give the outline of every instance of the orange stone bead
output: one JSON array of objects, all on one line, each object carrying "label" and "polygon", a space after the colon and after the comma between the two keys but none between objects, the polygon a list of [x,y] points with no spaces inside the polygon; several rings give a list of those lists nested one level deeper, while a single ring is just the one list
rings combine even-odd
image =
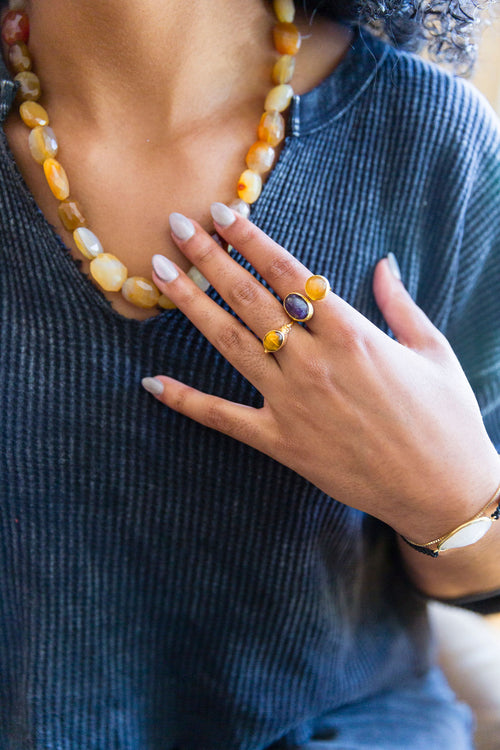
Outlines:
[{"label": "orange stone bead", "polygon": [[250,170],[259,174],[263,174],[269,171],[273,164],[275,156],[275,150],[267,143],[263,141],[256,141],[250,148],[246,157],[246,163]]},{"label": "orange stone bead", "polygon": [[128,272],[126,266],[115,256],[109,253],[101,253],[90,264],[90,271],[94,279],[105,291],[119,292],[127,278]]},{"label": "orange stone bead", "polygon": [[239,198],[249,204],[253,203],[259,198],[262,188],[262,179],[258,174],[247,168],[241,175],[238,182],[237,189]]},{"label": "orange stone bead", "polygon": [[283,55],[295,55],[298,51],[301,45],[301,35],[294,23],[280,22],[273,28],[273,37],[275,46],[278,52]]},{"label": "orange stone bead", "polygon": [[69,197],[69,182],[65,171],[61,164],[54,158],[48,158],[43,162],[43,167],[46,179],[52,192],[57,199],[62,201]]},{"label": "orange stone bead", "polygon": [[295,69],[295,58],[290,55],[282,55],[276,62],[273,68],[272,75],[272,80],[276,85],[289,83],[293,76]]},{"label": "orange stone bead", "polygon": [[292,88],[289,84],[281,84],[274,87],[268,92],[264,106],[265,111],[272,111],[274,110],[280,112],[285,111],[290,104],[294,92]]},{"label": "orange stone bead", "polygon": [[73,200],[65,200],[58,205],[58,214],[62,223],[67,230],[73,232],[78,228],[86,226],[86,220],[81,211],[79,204]]},{"label": "orange stone bead", "polygon": [[285,121],[282,115],[277,111],[271,111],[267,112],[264,112],[261,118],[258,130],[258,134],[259,140],[268,143],[270,146],[275,147],[283,140],[285,133]]},{"label": "orange stone bead", "polygon": [[156,306],[160,297],[159,291],[153,282],[143,277],[134,276],[126,279],[121,289],[122,294],[125,299],[132,304],[138,307],[146,309],[151,308]]},{"label": "orange stone bead", "polygon": [[27,14],[20,10],[10,10],[4,17],[2,23],[2,38],[5,43],[10,46],[18,42],[22,42],[27,43],[29,38],[29,19]]},{"label": "orange stone bead", "polygon": [[316,301],[324,299],[330,291],[330,283],[326,277],[319,275],[313,275],[306,280],[305,285],[305,290],[306,294],[311,300]]},{"label": "orange stone bead", "polygon": [[164,309],[176,309],[176,305],[165,295],[161,294],[158,301],[158,305]]},{"label": "orange stone bead", "polygon": [[20,86],[18,93],[19,99],[23,101],[37,101],[41,95],[41,86],[38,77],[32,71],[24,71],[17,74],[14,78],[15,81],[19,82]]},{"label": "orange stone bead", "polygon": [[49,116],[45,109],[39,104],[33,101],[25,101],[20,106],[19,112],[23,121],[28,127],[33,128],[37,126],[44,126],[49,124]]},{"label": "orange stone bead", "polygon": [[273,0],[273,5],[274,11],[278,21],[283,22],[293,22],[295,15],[295,9],[294,0]]},{"label": "orange stone bead", "polygon": [[57,156],[58,144],[54,132],[49,126],[36,126],[31,131],[28,138],[30,152],[32,156],[39,164],[43,164],[46,159]]},{"label": "orange stone bead", "polygon": [[12,69],[15,73],[18,73],[31,70],[32,63],[28,48],[24,42],[18,42],[10,47],[8,53],[9,62]]}]

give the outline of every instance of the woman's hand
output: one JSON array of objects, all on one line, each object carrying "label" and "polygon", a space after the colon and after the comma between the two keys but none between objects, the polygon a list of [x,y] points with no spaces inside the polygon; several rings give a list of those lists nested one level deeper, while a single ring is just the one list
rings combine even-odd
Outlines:
[{"label": "woman's hand", "polygon": [[[157,397],[167,406],[199,422],[248,444],[286,465],[337,500],[379,518],[400,533],[422,543],[447,532],[474,516],[493,493],[500,479],[500,460],[485,430],[476,399],[448,342],[414,303],[385,259],[375,269],[374,292],[378,305],[398,341],[394,341],[334,293],[313,304],[314,314],[305,327],[294,324],[284,347],[274,354],[265,354],[261,341],[267,332],[290,322],[280,302],[199,227],[177,214],[171,220],[175,243],[228,303],[247,328],[208,297],[169,260],[155,256],[155,282],[236,369],[255,386],[264,397],[264,407],[256,409],[208,395],[165,376],[156,375]],[[217,232],[243,255],[281,298],[290,292],[304,293],[305,280],[317,270],[308,269],[251,223],[218,203],[213,209]]]}]

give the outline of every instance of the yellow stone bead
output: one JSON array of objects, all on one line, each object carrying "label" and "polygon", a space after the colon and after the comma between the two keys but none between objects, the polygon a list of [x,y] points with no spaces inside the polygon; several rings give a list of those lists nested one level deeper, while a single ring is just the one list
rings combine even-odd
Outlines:
[{"label": "yellow stone bead", "polygon": [[103,253],[103,248],[101,243],[97,236],[86,227],[78,227],[73,232],[73,237],[75,244],[84,257],[90,260],[94,259],[99,255]]},{"label": "yellow stone bead", "polygon": [[276,111],[271,111],[267,112],[264,112],[261,118],[258,130],[258,136],[260,141],[267,142],[270,146],[275,147],[282,141],[285,135],[285,121],[282,115]]},{"label": "yellow stone bead", "polygon": [[324,299],[330,291],[330,284],[327,278],[320,275],[313,275],[306,280],[305,289],[306,294],[311,300],[316,301]]},{"label": "yellow stone bead", "polygon": [[176,309],[176,305],[165,295],[161,294],[158,301],[158,305],[164,309]]},{"label": "yellow stone bead", "polygon": [[292,87],[288,84],[280,84],[280,85],[273,87],[269,92],[266,98],[264,106],[265,112],[274,111],[281,112],[287,109],[290,103],[294,93]]},{"label": "yellow stone bead", "polygon": [[101,253],[90,264],[90,272],[94,279],[105,291],[114,292],[119,292],[128,276],[128,271],[125,265],[117,258],[113,255],[108,253]]},{"label": "yellow stone bead", "polygon": [[134,276],[126,279],[121,289],[122,294],[125,299],[132,304],[138,307],[147,309],[157,306],[160,295],[159,291],[152,281],[142,277]]},{"label": "yellow stone bead", "polygon": [[276,62],[273,68],[272,75],[272,80],[276,85],[289,83],[293,76],[295,69],[295,58],[290,55],[282,55]]},{"label": "yellow stone bead", "polygon": [[263,174],[270,170],[273,164],[275,156],[275,150],[270,145],[263,141],[256,141],[250,148],[246,157],[246,163],[249,169],[259,174]]},{"label": "yellow stone bead", "polygon": [[294,19],[295,15],[295,11],[294,0],[273,0],[273,5],[274,11],[278,21],[291,23]]},{"label": "yellow stone bead", "polygon": [[67,230],[73,232],[78,228],[85,226],[87,222],[81,211],[79,204],[75,201],[71,200],[65,200],[58,205],[58,214],[62,223]]},{"label": "yellow stone bead", "polygon": [[31,154],[34,160],[39,164],[43,164],[46,159],[56,156],[58,151],[58,144],[54,132],[50,126],[36,126],[30,132],[28,141]]},{"label": "yellow stone bead", "polygon": [[24,42],[17,42],[10,47],[8,53],[9,62],[12,69],[15,73],[18,73],[31,70],[32,63],[28,48]]},{"label": "yellow stone bead", "polygon": [[267,333],[264,337],[263,342],[264,348],[266,352],[274,352],[279,350],[283,346],[285,337],[283,333],[277,330],[272,330]]},{"label": "yellow stone bead", "polygon": [[273,37],[276,50],[283,55],[296,55],[301,45],[301,36],[297,27],[292,23],[278,23],[273,30]]},{"label": "yellow stone bead", "polygon": [[25,101],[20,106],[19,112],[23,121],[29,128],[33,128],[37,126],[45,126],[49,124],[49,116],[45,109],[39,104],[33,101]]},{"label": "yellow stone bead", "polygon": [[52,192],[57,199],[62,201],[69,197],[69,182],[65,171],[61,164],[54,158],[49,158],[44,161],[43,166],[44,171],[47,181]]},{"label": "yellow stone bead", "polygon": [[237,189],[239,198],[249,204],[254,203],[260,195],[262,188],[262,179],[258,174],[247,168],[241,175],[238,182]]},{"label": "yellow stone bead", "polygon": [[35,101],[39,99],[41,95],[41,88],[39,79],[32,71],[24,71],[17,74],[13,79],[20,84],[18,95],[19,99],[23,101]]}]

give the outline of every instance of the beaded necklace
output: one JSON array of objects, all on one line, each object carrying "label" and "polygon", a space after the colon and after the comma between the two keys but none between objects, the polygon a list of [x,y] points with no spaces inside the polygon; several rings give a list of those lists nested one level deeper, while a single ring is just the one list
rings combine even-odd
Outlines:
[{"label": "beaded necklace", "polygon": [[[42,94],[40,80],[32,70],[32,61],[27,44],[29,40],[29,20],[26,10],[26,0],[9,0],[9,9],[2,21],[2,38],[8,49],[8,63],[18,84],[19,111],[21,118],[30,131],[28,141],[31,155],[42,167],[50,190],[59,202],[58,214],[62,224],[72,234],[75,245],[82,255],[90,261],[90,273],[96,283],[107,292],[120,292],[129,303],[144,309],[156,307],[171,309],[176,306],[159,291],[151,279],[129,275],[126,266],[114,255],[105,251],[97,235],[88,228],[86,218],[79,205],[70,195],[69,181],[63,166],[56,158],[58,151],[57,139],[50,125],[47,111],[38,102]],[[246,168],[239,177],[236,189],[237,197],[229,206],[248,218],[251,206],[260,196],[264,176],[269,173],[276,159],[276,148],[285,137],[285,122],[282,113],[288,108],[294,93],[290,84],[295,68],[295,57],[301,45],[301,36],[294,22],[295,14],[294,0],[272,0],[277,22],[273,29],[274,46],[279,56],[272,69],[272,87],[267,95],[257,131],[258,140],[252,144],[246,155]],[[209,284],[193,265],[187,274],[205,292]]]}]

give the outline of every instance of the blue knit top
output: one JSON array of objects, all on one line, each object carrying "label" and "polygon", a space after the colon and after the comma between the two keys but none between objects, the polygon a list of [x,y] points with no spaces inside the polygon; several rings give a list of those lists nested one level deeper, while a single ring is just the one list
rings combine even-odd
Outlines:
[{"label": "blue knit top", "polygon": [[[314,716],[385,689],[394,689],[408,677],[426,671],[431,660],[424,604],[403,576],[391,529],[329,497],[293,472],[247,446],[170,411],[143,390],[140,378],[162,372],[208,392],[250,405],[261,404],[261,395],[216,352],[177,309],[140,322],[120,316],[81,270],[37,206],[17,168],[2,131],[0,156],[0,747],[4,750],[60,748],[103,750],[259,750],[284,737],[290,745],[308,738]],[[409,54],[397,51],[365,32],[357,32],[348,54],[337,69],[315,89],[293,101],[285,146],[252,214],[252,220],[314,271],[330,278],[334,291],[387,331],[370,290],[374,265],[391,250],[396,254],[410,294],[451,341],[475,389],[490,434],[500,448],[500,133],[493,112],[470,85]],[[12,105],[13,85],[3,69],[0,102],[3,119]]]}]

